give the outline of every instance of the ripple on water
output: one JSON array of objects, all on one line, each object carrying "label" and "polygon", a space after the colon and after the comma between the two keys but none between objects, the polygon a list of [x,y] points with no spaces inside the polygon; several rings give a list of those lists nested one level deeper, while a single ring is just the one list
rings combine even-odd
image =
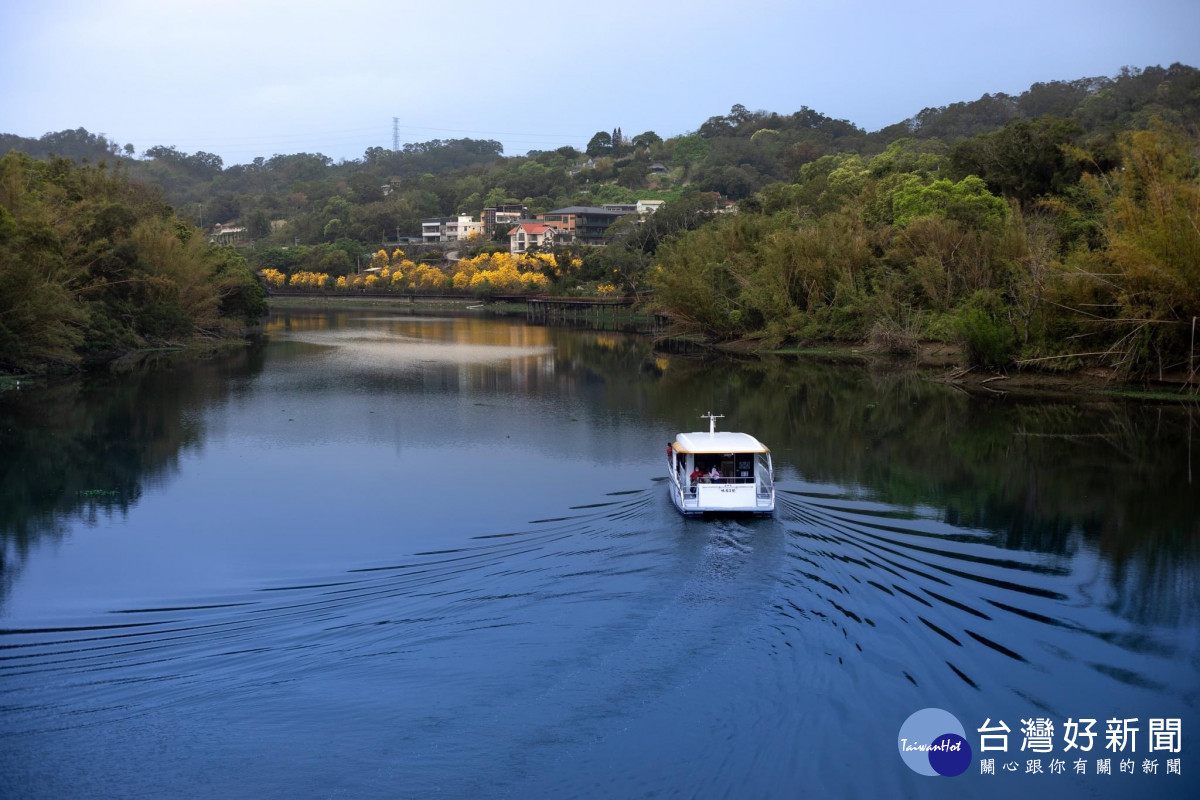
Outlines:
[{"label": "ripple on water", "polygon": [[[313,724],[312,716],[352,708],[367,739],[384,738],[408,767],[378,767],[382,786],[402,773],[413,789],[468,794],[499,786],[518,794],[567,792],[582,775],[612,795],[647,791],[663,778],[631,753],[614,772],[594,773],[593,749],[662,746],[690,764],[693,779],[720,794],[736,794],[746,763],[770,756],[776,772],[813,772],[795,753],[822,753],[848,745],[842,732],[814,740],[810,730],[843,731],[848,720],[904,714],[934,686],[947,705],[977,711],[1000,697],[1066,717],[1116,687],[1189,704],[1189,686],[1171,682],[1181,659],[1179,647],[1157,631],[1126,628],[1081,594],[1069,560],[1001,549],[986,531],[959,528],[914,512],[829,493],[781,489],[775,518],[684,520],[673,512],[659,484],[618,492],[515,529],[479,533],[460,546],[419,551],[334,574],[297,576],[241,594],[111,611],[80,624],[0,630],[0,738],[10,741],[124,723],[171,709],[221,717],[246,707],[269,719],[286,707],[289,724]],[[851,793],[887,791],[893,764],[875,775],[837,776]],[[293,700],[319,691],[323,701],[298,711]],[[1058,674],[1059,695],[1047,698],[1043,680]],[[437,757],[420,758],[432,741],[443,749]],[[581,764],[570,776],[553,763]]]}]

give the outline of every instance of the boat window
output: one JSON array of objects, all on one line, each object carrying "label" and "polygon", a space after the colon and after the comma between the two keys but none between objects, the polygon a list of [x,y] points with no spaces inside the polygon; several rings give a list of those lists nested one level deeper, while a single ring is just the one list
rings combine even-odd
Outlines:
[{"label": "boat window", "polygon": [[734,483],[753,482],[754,478],[754,454],[744,453],[734,453],[714,454],[695,454],[692,467],[688,469],[689,474],[694,470],[699,470],[703,475],[707,475],[715,466],[722,476],[722,482]]}]

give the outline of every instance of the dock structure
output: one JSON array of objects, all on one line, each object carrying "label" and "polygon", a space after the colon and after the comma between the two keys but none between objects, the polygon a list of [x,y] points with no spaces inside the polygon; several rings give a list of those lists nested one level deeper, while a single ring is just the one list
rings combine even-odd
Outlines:
[{"label": "dock structure", "polygon": [[642,329],[657,326],[657,316],[653,314],[648,315],[636,309],[635,300],[630,298],[525,297],[527,321],[539,324],[565,324],[604,330]]}]

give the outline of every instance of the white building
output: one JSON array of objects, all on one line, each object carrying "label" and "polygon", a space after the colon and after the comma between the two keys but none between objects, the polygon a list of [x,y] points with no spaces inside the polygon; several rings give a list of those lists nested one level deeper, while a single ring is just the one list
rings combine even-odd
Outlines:
[{"label": "white building", "polygon": [[483,224],[468,215],[459,215],[454,217],[427,218],[422,220],[422,241],[433,243],[466,241],[473,233],[483,235]]}]

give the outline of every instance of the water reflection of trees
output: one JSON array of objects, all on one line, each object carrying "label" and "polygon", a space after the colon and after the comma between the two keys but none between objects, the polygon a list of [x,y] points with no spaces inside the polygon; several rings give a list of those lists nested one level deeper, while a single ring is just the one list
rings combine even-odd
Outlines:
[{"label": "water reflection of trees", "polygon": [[[422,363],[414,373],[382,370],[357,385],[368,390],[378,381],[380,392],[412,390],[450,395],[466,391],[572,399],[613,425],[632,413],[666,433],[701,428],[701,412],[725,413],[728,427],[753,432],[771,445],[785,475],[836,485],[902,508],[928,509],[951,525],[988,531],[993,546],[1057,557],[1073,557],[1081,547],[1098,551],[1129,615],[1162,618],[1194,598],[1200,551],[1200,498],[1190,450],[1200,450],[1200,418],[1192,407],[976,398],[905,371],[830,364],[801,364],[787,359],[723,360],[656,354],[646,338],[591,331],[536,328],[488,320],[426,320],[403,318],[376,322],[393,334],[438,341],[542,348],[541,354],[489,363]],[[74,382],[0,396],[0,574],[7,581],[36,537],[59,535],[73,523],[126,512],[149,483],[170,476],[182,451],[201,442],[200,412],[242,386],[236,379],[261,370],[263,351],[249,350],[224,359],[86,384]],[[345,328],[347,320],[305,312],[272,323],[294,332]],[[305,375],[298,391],[345,391],[341,378]],[[304,358],[306,351],[275,349],[278,358]]]},{"label": "water reflection of trees", "polygon": [[69,380],[0,395],[0,548],[0,598],[5,594],[31,547],[40,539],[58,538],[80,521],[93,526],[106,516],[125,514],[139,499],[146,488],[174,474],[181,453],[202,443],[203,433],[199,411],[226,398],[237,384],[230,380],[261,370],[261,348],[246,348],[225,357],[179,367],[154,369],[124,376]]}]

